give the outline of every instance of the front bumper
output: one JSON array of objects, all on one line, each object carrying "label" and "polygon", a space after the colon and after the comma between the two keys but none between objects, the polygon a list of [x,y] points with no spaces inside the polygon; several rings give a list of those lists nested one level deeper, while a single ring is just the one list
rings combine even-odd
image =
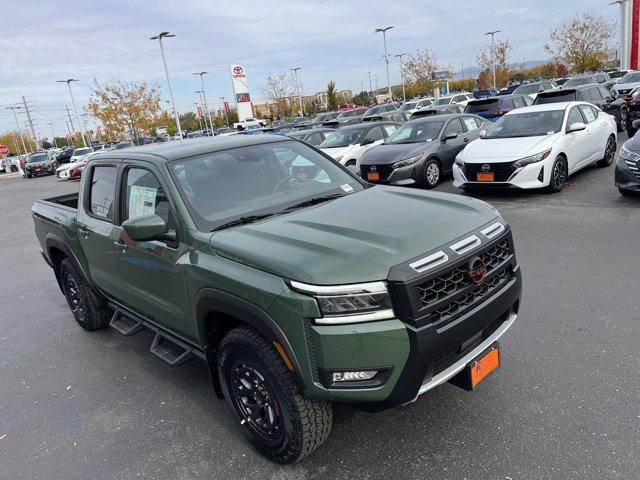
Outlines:
[{"label": "front bumper", "polygon": [[640,167],[637,165],[629,165],[618,155],[615,168],[615,187],[635,191],[640,191]]},{"label": "front bumper", "polygon": [[462,169],[455,163],[453,167],[453,186],[460,188],[504,188],[537,189],[548,185],[550,176],[550,167],[545,166],[546,162],[539,162],[537,163],[528,165],[514,171],[512,175],[504,181],[484,182],[477,182],[472,179],[468,179]]},{"label": "front bumper", "polygon": [[[521,272],[513,255],[502,264],[510,272],[506,280],[479,301],[460,311],[449,320],[437,322],[405,318],[408,312],[401,297],[403,285],[425,282],[422,274],[407,283],[397,283],[395,274],[391,274],[389,282],[397,318],[391,320],[349,325],[315,325],[307,318],[306,341],[309,364],[313,385],[306,385],[305,394],[319,398],[355,403],[361,408],[371,411],[379,411],[407,403],[431,389],[449,380],[462,370],[472,359],[504,335],[516,320],[522,291]],[[323,381],[325,371],[378,370],[386,373],[382,381],[375,384],[337,388]],[[469,260],[466,254],[454,260],[464,266]],[[493,239],[478,251],[492,248],[496,243]],[[452,263],[442,268],[451,268]]]},{"label": "front bumper", "polygon": [[[413,164],[394,169],[392,168],[392,164],[386,165],[366,165],[360,164],[360,174],[363,179],[371,183],[380,184],[385,184],[397,186],[410,186],[418,184],[421,177],[421,173],[424,168],[424,161],[421,160]],[[380,175],[380,180],[376,181],[368,179],[368,172],[371,171],[371,167],[375,167]]]}]

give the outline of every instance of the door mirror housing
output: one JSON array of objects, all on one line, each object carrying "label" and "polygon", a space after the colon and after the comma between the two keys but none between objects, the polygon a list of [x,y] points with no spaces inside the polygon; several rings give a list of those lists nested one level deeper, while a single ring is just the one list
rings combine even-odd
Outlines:
[{"label": "door mirror housing", "polygon": [[167,236],[171,236],[172,233],[175,238],[175,232],[169,232],[166,222],[160,217],[154,214],[147,215],[133,218],[127,220],[122,223],[122,227],[130,238],[135,241],[164,240],[171,240],[165,237]]},{"label": "door mirror housing", "polygon": [[484,137],[486,135],[487,131],[488,130],[484,129],[480,131],[479,134],[480,137]]},{"label": "door mirror housing", "polygon": [[458,136],[458,134],[456,133],[449,133],[443,137],[443,141],[451,140],[457,138]]},{"label": "door mirror housing", "polygon": [[571,124],[568,129],[567,131],[568,133],[585,130],[586,128],[586,124],[582,122],[576,122],[572,124]]},{"label": "door mirror housing", "polygon": [[632,122],[633,129],[640,129],[640,119],[637,119]]},{"label": "door mirror housing", "polygon": [[361,142],[361,146],[369,145],[374,143],[374,139],[370,138],[366,139]]}]

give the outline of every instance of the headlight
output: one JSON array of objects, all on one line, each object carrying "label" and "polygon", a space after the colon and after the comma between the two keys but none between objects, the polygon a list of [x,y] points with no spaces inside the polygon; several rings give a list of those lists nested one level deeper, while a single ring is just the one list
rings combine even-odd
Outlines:
[{"label": "headlight", "polygon": [[342,154],[341,156],[335,157],[334,158],[335,161],[340,162],[342,160],[343,156]]},{"label": "headlight", "polygon": [[406,158],[408,159],[401,160],[393,164],[392,168],[395,169],[405,166],[413,164],[420,160],[422,158],[422,154],[419,154],[412,157]]},{"label": "headlight", "polygon": [[620,158],[634,162],[636,162],[640,159],[640,155],[636,153],[631,151],[628,149],[623,145],[621,149],[619,154]]},{"label": "headlight", "polygon": [[316,301],[323,317],[315,320],[317,324],[345,324],[387,319],[393,318],[394,316],[388,291],[385,282],[372,282],[359,284],[330,286],[312,285],[294,281],[290,281],[291,288],[301,293],[312,296]]},{"label": "headlight", "polygon": [[518,168],[524,167],[524,166],[542,161],[548,157],[551,151],[551,148],[543,152],[520,159],[514,162],[514,165]]}]

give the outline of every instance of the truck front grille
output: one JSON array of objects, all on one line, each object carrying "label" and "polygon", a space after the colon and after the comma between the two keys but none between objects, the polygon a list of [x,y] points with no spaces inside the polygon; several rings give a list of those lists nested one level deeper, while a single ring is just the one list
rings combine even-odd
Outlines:
[{"label": "truck front grille", "polygon": [[[395,308],[400,318],[419,327],[430,325],[445,326],[495,294],[515,278],[515,256],[510,231],[487,245],[476,249],[437,270],[432,274],[419,277],[407,283],[396,283],[391,285]],[[481,258],[487,268],[484,280],[479,286],[471,280],[469,273],[469,263],[477,257]]]}]

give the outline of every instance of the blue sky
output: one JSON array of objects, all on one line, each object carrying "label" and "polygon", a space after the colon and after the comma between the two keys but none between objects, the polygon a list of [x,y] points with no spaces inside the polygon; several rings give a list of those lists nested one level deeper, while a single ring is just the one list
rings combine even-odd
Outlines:
[{"label": "blue sky", "polygon": [[[147,38],[166,29],[177,36],[166,41],[165,48],[179,111],[192,110],[200,84],[192,72],[207,70],[206,85],[211,107],[220,96],[232,97],[228,63],[239,63],[245,66],[253,98],[259,100],[261,87],[269,73],[280,73],[299,66],[305,94],[325,89],[327,82],[334,79],[338,88],[359,91],[362,82],[368,88],[368,71],[377,76],[380,87],[386,83],[381,35],[373,32],[376,27],[394,25],[394,29],[388,32],[389,53],[412,53],[424,47],[435,51],[439,62],[459,70],[461,64],[474,65],[477,51],[487,45],[488,38],[483,35],[487,30],[500,29],[499,38],[508,38],[513,46],[511,61],[543,60],[548,57],[543,48],[550,28],[582,11],[596,12],[612,20],[617,20],[619,10],[604,0],[560,1],[556,0],[428,1],[292,0],[286,1],[164,1],[98,1],[64,0],[53,2],[22,0],[3,4],[3,33],[0,37],[0,132],[12,128],[14,119],[4,107],[18,102],[24,94],[32,103],[38,131],[44,136],[50,136],[48,122],[52,122],[57,136],[64,130],[63,109],[69,102],[68,91],[55,80],[73,77],[81,81],[73,85],[78,105],[85,105],[93,77],[105,82],[113,77],[160,84],[164,98],[169,99],[158,44]],[[394,57],[391,66],[391,83],[400,83],[399,67]]]}]

